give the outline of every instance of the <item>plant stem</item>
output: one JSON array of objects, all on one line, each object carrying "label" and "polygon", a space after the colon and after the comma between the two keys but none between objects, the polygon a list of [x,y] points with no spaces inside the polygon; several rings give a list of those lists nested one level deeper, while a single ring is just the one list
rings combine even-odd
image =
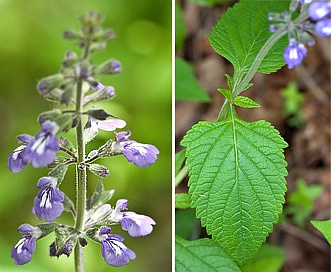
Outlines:
[{"label": "plant stem", "polygon": [[[86,202],[86,167],[83,163],[85,159],[85,147],[83,133],[83,116],[81,115],[82,109],[83,96],[82,91],[82,81],[83,80],[79,79],[77,84],[76,97],[76,106],[75,110],[78,117],[79,118],[77,127],[76,128],[76,137],[77,149],[78,157],[77,155],[76,176],[76,204],[77,214],[76,218],[75,227],[76,231],[79,232],[83,231],[84,225],[84,217]],[[75,266],[76,272],[84,272],[84,252],[82,247],[78,242],[75,248]]]}]

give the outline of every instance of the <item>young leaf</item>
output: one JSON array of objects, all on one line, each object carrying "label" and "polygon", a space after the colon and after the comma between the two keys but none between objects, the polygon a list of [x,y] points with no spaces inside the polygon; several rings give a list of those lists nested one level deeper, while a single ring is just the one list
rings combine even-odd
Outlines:
[{"label": "young leaf", "polygon": [[240,272],[240,270],[234,261],[213,241],[209,239],[201,239],[193,241],[188,241],[176,235],[175,242],[176,251],[175,254],[175,268],[176,272],[203,271],[209,271],[236,272]]},{"label": "young leaf", "polygon": [[232,100],[232,94],[230,90],[229,89],[225,89],[221,88],[217,90],[222,93],[227,100],[230,101]]},{"label": "young leaf", "polygon": [[191,206],[191,198],[189,194],[182,193],[178,193],[176,194],[175,195],[175,208],[183,209],[190,208]]},{"label": "young leaf", "polygon": [[262,120],[250,123],[244,121],[237,118],[216,123],[206,122],[200,122],[191,128],[184,138],[181,144],[186,147],[187,165],[190,171],[189,190],[192,200],[192,207],[196,209],[197,217],[201,218],[201,225],[206,226],[207,231],[238,264],[242,265],[255,255],[278,219],[278,215],[281,213],[286,189],[286,182],[284,178],[287,174],[283,151],[287,144],[270,123]]},{"label": "young leaf", "polygon": [[[269,12],[281,12],[288,9],[289,1],[269,1],[247,0],[242,0],[226,12],[214,27],[212,33],[209,37],[210,42],[215,51],[231,62],[234,67],[234,74],[240,73],[245,74],[249,69],[261,48],[272,34],[268,29],[270,22],[267,17]],[[259,72],[268,74],[281,68],[285,63],[283,59],[283,52],[287,44],[287,37],[282,37],[273,47],[268,53],[258,68]]]},{"label": "young leaf", "polygon": [[312,220],[311,222],[313,226],[319,230],[324,235],[330,245],[331,243],[331,220],[321,221],[314,221]]},{"label": "young leaf", "polygon": [[251,99],[247,97],[243,96],[237,96],[233,99],[233,103],[237,106],[245,108],[253,108],[260,107],[260,105]]},{"label": "young leaf", "polygon": [[176,79],[175,84],[175,88],[176,92],[175,95],[176,99],[195,101],[208,102],[211,100],[205,91],[199,84],[196,79],[191,66],[182,59],[180,58],[175,58],[175,77]]}]

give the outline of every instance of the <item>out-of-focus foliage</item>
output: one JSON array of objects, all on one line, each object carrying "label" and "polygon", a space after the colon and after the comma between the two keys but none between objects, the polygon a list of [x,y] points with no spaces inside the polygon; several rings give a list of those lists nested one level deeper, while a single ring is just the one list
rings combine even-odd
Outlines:
[{"label": "out-of-focus foliage", "polygon": [[288,196],[287,202],[288,206],[284,210],[285,213],[292,216],[292,219],[294,223],[301,227],[304,227],[305,221],[310,218],[311,214],[313,210],[315,198],[316,200],[323,191],[323,186],[316,184],[307,186],[303,179],[298,179],[296,185],[297,183],[297,189]]},{"label": "out-of-focus foliage", "polygon": [[[16,229],[25,222],[35,225],[40,222],[31,212],[34,198],[38,192],[36,185],[38,179],[47,173],[47,169],[34,169],[29,165],[21,173],[13,174],[6,167],[8,154],[17,147],[15,136],[26,132],[34,136],[39,130],[37,117],[40,112],[51,109],[52,105],[43,100],[36,89],[36,85],[39,79],[57,72],[66,50],[70,49],[80,54],[79,47],[61,38],[65,29],[79,29],[78,17],[92,9],[105,15],[104,26],[113,28],[117,37],[107,45],[107,49],[94,56],[94,62],[99,63],[111,58],[120,60],[124,71],[118,75],[97,78],[104,84],[114,86],[117,97],[113,100],[102,103],[102,107],[110,113],[127,121],[126,129],[130,129],[134,140],[155,145],[161,151],[158,160],[153,166],[142,169],[127,163],[124,157],[111,158],[106,163],[111,175],[104,181],[105,189],[116,189],[111,205],[115,204],[116,199],[125,198],[129,200],[128,208],[138,213],[151,216],[157,223],[152,234],[143,238],[131,238],[118,226],[113,226],[113,232],[123,236],[127,246],[136,252],[138,258],[120,271],[171,271],[171,1],[163,0],[158,1],[150,0],[135,1],[129,0],[66,1],[36,0],[2,0],[0,4],[1,23],[0,28],[0,50],[1,68],[0,79],[2,87],[0,94],[0,124],[2,133],[0,139],[0,219],[0,250],[1,254],[0,271],[60,271],[73,271],[73,256],[66,258],[49,258],[49,246],[55,237],[47,237],[37,242],[37,249],[30,263],[22,267],[15,266],[9,252],[21,236]],[[89,241],[86,251],[86,271],[93,271],[97,265],[99,271],[109,271],[109,267],[102,258],[99,245]],[[72,198],[75,196],[75,185],[74,172],[71,167],[60,188]],[[101,132],[94,142],[87,144],[87,151],[98,147],[109,138],[109,132]],[[98,178],[90,173],[88,184],[89,197],[96,185]],[[59,219],[71,225],[72,221],[69,213],[65,218]],[[69,133],[68,138],[74,141],[73,133]]]},{"label": "out-of-focus foliage", "polygon": [[304,94],[299,91],[298,85],[296,82],[292,81],[293,82],[289,82],[287,86],[281,90],[280,94],[284,99],[284,108],[283,113],[286,118],[288,118],[287,122],[289,126],[300,127],[304,124],[304,116],[302,110],[302,104],[304,100]]},{"label": "out-of-focus foliage", "polygon": [[175,86],[175,91],[176,89],[175,95],[176,99],[181,100],[197,101],[204,102],[209,102],[210,98],[205,91],[200,85],[197,80],[195,76],[192,68],[189,63],[182,59],[183,58],[176,57],[175,62],[175,79],[176,77]]}]

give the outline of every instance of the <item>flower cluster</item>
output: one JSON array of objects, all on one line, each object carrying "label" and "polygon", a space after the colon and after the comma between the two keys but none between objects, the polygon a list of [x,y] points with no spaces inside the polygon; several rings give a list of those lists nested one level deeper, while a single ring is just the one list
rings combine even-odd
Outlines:
[{"label": "flower cluster", "polygon": [[[87,237],[101,244],[101,253],[107,264],[114,266],[122,266],[127,264],[136,257],[135,253],[124,245],[122,236],[110,233],[110,225],[121,224],[123,230],[128,231],[129,235],[133,237],[148,235],[153,231],[153,227],[156,223],[152,218],[132,212],[121,212],[127,208],[128,200],[123,199],[118,201],[115,208],[105,203],[112,198],[114,190],[104,191],[101,180],[90,199],[75,207],[72,200],[59,189],[70,165],[76,165],[77,176],[76,189],[78,193],[81,181],[86,182],[86,176],[79,180],[78,175],[87,169],[101,178],[105,178],[110,174],[106,166],[94,163],[95,160],[123,154],[128,161],[139,167],[146,167],[152,165],[157,159],[159,152],[155,146],[147,144],[141,144],[129,139],[131,132],[120,132],[113,134],[115,139],[111,139],[104,145],[97,150],[92,150],[86,157],[85,150],[85,145],[96,137],[100,130],[111,131],[124,128],[127,123],[123,120],[116,118],[104,110],[93,107],[87,111],[83,108],[93,102],[106,101],[115,97],[114,87],[105,86],[94,77],[103,74],[117,74],[121,72],[121,63],[116,60],[109,60],[95,66],[88,57],[90,53],[104,48],[106,41],[114,37],[114,32],[108,29],[104,30],[100,27],[102,16],[94,12],[90,12],[81,17],[82,29],[78,31],[65,31],[64,37],[71,40],[75,40],[85,51],[84,57],[80,58],[73,51],[67,51],[59,73],[42,79],[38,82],[37,87],[42,97],[49,101],[64,105],[59,109],[54,109],[40,114],[38,120],[42,129],[34,136],[23,134],[17,137],[21,145],[8,156],[8,168],[15,173],[19,172],[30,163],[35,168],[48,166],[52,170],[45,176],[39,179],[37,186],[40,190],[34,200],[32,213],[45,222],[34,227],[27,224],[20,226],[18,231],[24,234],[12,250],[11,256],[16,264],[22,265],[30,261],[36,249],[36,241],[54,232],[55,240],[50,246],[50,256],[70,255],[76,246],[87,246]],[[76,222],[80,218],[81,226],[72,227],[54,222],[65,210],[71,212]],[[57,134],[66,132],[76,127],[77,143],[77,148],[67,139],[61,136],[58,140]],[[70,104],[75,104],[75,110],[69,109],[61,109]],[[58,156],[59,151],[65,152],[66,156]],[[88,120],[83,128],[84,118]],[[77,197],[87,198],[77,194]]]},{"label": "flower cluster", "polygon": [[[289,32],[289,45],[285,48],[283,56],[284,60],[290,70],[301,63],[303,59],[307,54],[306,43],[308,46],[312,46],[316,43],[309,33],[315,34],[321,37],[327,37],[331,35],[331,22],[330,18],[331,10],[331,2],[327,1],[317,1],[313,2],[310,0],[292,0],[289,11],[285,11],[279,14],[277,13],[271,13],[267,16],[269,20],[281,22],[279,23],[270,25],[269,29],[273,32],[280,28],[281,25],[285,25]],[[292,15],[299,5],[301,4],[300,14],[299,18],[304,18],[297,22],[292,19]],[[316,22],[312,23],[309,19]]]}]

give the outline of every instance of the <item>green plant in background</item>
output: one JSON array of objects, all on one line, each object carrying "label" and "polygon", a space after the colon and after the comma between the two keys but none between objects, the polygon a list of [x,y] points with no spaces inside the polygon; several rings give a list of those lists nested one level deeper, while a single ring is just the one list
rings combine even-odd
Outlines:
[{"label": "green plant in background", "polygon": [[305,223],[307,219],[311,217],[314,205],[314,201],[319,197],[323,190],[323,187],[320,185],[313,185],[307,186],[303,179],[298,179],[296,185],[296,190],[287,196],[287,207],[284,208],[284,213],[291,216],[294,223],[303,228]]},{"label": "green plant in background", "polygon": [[300,92],[299,91],[298,86],[296,82],[292,81],[293,82],[289,82],[286,88],[281,89],[280,93],[284,99],[284,112],[283,110],[284,117],[288,118],[287,122],[289,126],[297,127],[301,127],[304,123],[304,116],[302,110],[302,104],[304,100],[304,95]]},{"label": "green plant in background", "polygon": [[[82,49],[81,58],[74,51],[67,51],[60,72],[39,81],[37,87],[43,98],[61,106],[52,110],[41,113],[37,118],[42,130],[35,136],[24,134],[18,136],[20,146],[14,150],[8,158],[8,168],[15,173],[22,171],[24,167],[31,163],[34,168],[51,167],[49,174],[39,179],[37,186],[40,190],[35,198],[32,211],[40,220],[44,219],[47,223],[40,223],[34,227],[28,224],[23,224],[17,230],[23,234],[21,238],[12,250],[11,255],[17,265],[22,265],[28,263],[36,249],[36,241],[54,232],[55,240],[50,246],[50,256],[57,257],[64,255],[70,256],[74,250],[76,271],[85,271],[84,264],[84,249],[89,239],[101,245],[101,253],[106,263],[116,267],[125,265],[136,258],[136,254],[123,243],[124,238],[116,234],[110,234],[112,226],[119,224],[132,237],[144,236],[151,233],[155,222],[152,218],[132,212],[123,212],[128,207],[128,199],[119,199],[114,206],[106,204],[113,196],[115,190],[105,190],[101,180],[97,186],[91,197],[87,200],[87,170],[100,178],[107,178],[110,172],[105,165],[99,164],[99,160],[123,154],[127,161],[139,167],[146,167],[151,165],[156,161],[159,150],[153,145],[139,143],[130,139],[131,131],[113,132],[114,136],[96,149],[92,149],[87,153],[87,144],[97,136],[100,130],[111,132],[126,126],[126,122],[100,108],[90,106],[95,103],[112,99],[116,95],[113,87],[104,85],[95,78],[101,75],[109,75],[121,73],[121,65],[119,61],[111,59],[96,66],[91,59],[90,55],[105,48],[107,41],[114,38],[114,32],[110,29],[103,29],[101,25],[103,18],[100,13],[90,12],[80,17],[82,28],[78,31],[68,30],[64,32],[64,38],[75,41]],[[70,165],[75,165],[75,179],[69,179],[76,184],[76,204],[65,194],[59,189]],[[64,211],[71,212],[74,220],[74,226],[59,223],[55,221]],[[76,144],[72,144],[66,137],[58,135],[67,132],[75,127],[76,134]]]},{"label": "green plant in background", "polygon": [[[251,99],[240,94],[252,86],[251,80],[257,72],[268,74],[275,72],[286,63],[289,69],[299,65],[307,53],[306,45],[311,46],[315,43],[310,33],[325,37],[331,34],[327,19],[330,13],[327,2],[313,3],[306,1],[255,1],[241,0],[226,12],[214,27],[209,39],[212,46],[216,52],[231,62],[233,66],[233,75],[226,75],[229,89],[219,89],[226,99],[215,122],[199,122],[188,131],[180,143],[185,149],[186,165],[180,171],[178,166],[183,164],[184,159],[182,154],[176,155],[176,186],[180,183],[188,171],[189,177],[187,195],[181,194],[175,197],[175,205],[178,209],[190,207],[196,209],[196,216],[212,239],[202,239],[188,241],[176,235],[176,271],[278,271],[284,261],[283,250],[262,245],[279,219],[285,199],[287,170],[283,149],[288,146],[276,129],[269,123],[263,120],[249,123],[241,119],[236,112],[236,107],[255,108],[261,106]],[[310,18],[317,23],[312,24]],[[297,103],[297,111],[301,104]]]}]

